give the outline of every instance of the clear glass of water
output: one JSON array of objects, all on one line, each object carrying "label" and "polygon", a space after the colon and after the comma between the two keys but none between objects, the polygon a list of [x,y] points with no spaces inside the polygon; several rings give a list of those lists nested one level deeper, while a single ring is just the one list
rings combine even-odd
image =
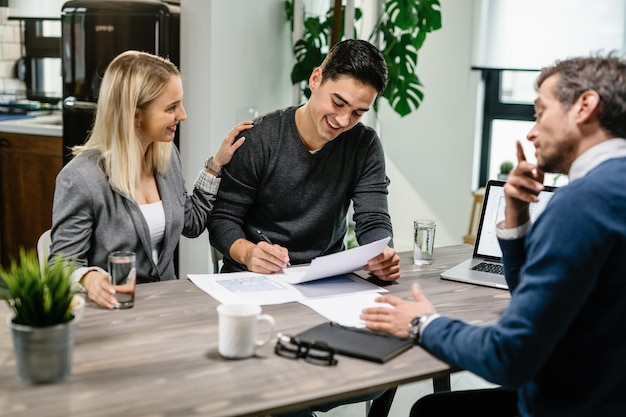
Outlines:
[{"label": "clear glass of water", "polygon": [[134,252],[128,251],[116,251],[108,255],[108,267],[111,284],[116,288],[115,296],[118,302],[115,308],[120,309],[126,309],[134,306],[134,301],[136,277],[136,256]]},{"label": "clear glass of water", "polygon": [[433,257],[436,221],[424,219],[414,220],[414,247],[413,256],[414,264],[422,266],[431,265]]}]

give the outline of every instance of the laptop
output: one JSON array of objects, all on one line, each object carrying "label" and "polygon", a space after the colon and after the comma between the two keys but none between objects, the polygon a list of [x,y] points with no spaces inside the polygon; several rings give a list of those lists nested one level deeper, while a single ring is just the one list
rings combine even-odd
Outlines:
[{"label": "laptop", "polygon": [[[504,219],[504,212],[505,200],[503,188],[505,182],[501,181],[491,180],[487,182],[472,258],[465,261],[441,273],[440,277],[443,279],[468,283],[504,289],[509,289],[504,277],[501,258],[502,254],[496,235],[496,224]],[[532,222],[537,218],[553,195],[556,187],[547,186],[539,195],[539,201],[530,205],[530,213]]]}]

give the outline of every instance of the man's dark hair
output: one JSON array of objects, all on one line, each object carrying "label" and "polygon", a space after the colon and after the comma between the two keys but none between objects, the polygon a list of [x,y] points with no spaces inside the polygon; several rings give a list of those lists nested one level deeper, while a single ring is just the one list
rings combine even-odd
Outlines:
[{"label": "man's dark hair", "polygon": [[617,137],[626,138],[626,61],[610,54],[606,57],[579,57],[558,61],[552,66],[543,68],[537,80],[538,88],[548,78],[553,75],[559,76],[553,92],[566,110],[573,105],[583,92],[591,90],[597,92],[600,97],[600,102],[598,112],[598,121],[602,127]]},{"label": "man's dark hair", "polygon": [[383,92],[387,84],[388,78],[387,66],[383,56],[375,46],[364,40],[347,39],[334,45],[330,50],[327,56],[321,64],[322,74],[322,83],[328,80],[335,80],[344,75],[348,75],[353,77],[363,83],[373,86],[380,95]]}]

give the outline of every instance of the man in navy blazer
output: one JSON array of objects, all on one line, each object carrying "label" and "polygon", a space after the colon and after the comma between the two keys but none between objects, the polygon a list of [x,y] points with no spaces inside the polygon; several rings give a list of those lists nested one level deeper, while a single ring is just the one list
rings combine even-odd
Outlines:
[{"label": "man in navy blazer", "polygon": [[[364,310],[362,317],[371,329],[387,331],[400,336],[410,335],[424,348],[439,358],[513,391],[518,404],[497,415],[568,417],[599,415],[605,417],[626,415],[626,296],[626,104],[626,62],[614,56],[569,59],[542,70],[537,82],[539,95],[535,101],[536,123],[526,137],[535,145],[537,164],[528,163],[519,142],[517,146],[519,165],[511,172],[505,187],[505,220],[496,226],[502,251],[506,277],[511,293],[510,305],[493,326],[476,326],[436,314],[436,310],[416,285],[413,289],[414,302],[383,295],[379,300],[394,305],[394,309],[378,307]],[[417,402],[411,412],[426,417],[433,408],[440,415],[473,414],[482,415],[494,406],[484,394],[473,396],[465,394],[434,395]],[[543,188],[544,172],[569,174],[569,185],[560,188],[534,223],[530,223],[529,207]],[[494,394],[501,395],[504,390],[498,389]]]}]

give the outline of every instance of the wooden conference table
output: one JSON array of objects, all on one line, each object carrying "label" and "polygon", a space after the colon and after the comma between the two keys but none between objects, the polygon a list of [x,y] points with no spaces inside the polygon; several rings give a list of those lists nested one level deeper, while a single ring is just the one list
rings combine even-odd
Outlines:
[{"label": "wooden conference table", "polygon": [[[217,352],[217,301],[186,279],[137,286],[135,307],[129,310],[109,311],[88,304],[82,318],[76,325],[72,376],[65,382],[47,385],[28,386],[17,383],[11,335],[5,319],[0,328],[0,415],[5,416],[201,416],[233,416],[264,415],[300,408],[304,406],[376,391],[419,380],[446,377],[455,370],[416,346],[386,363],[381,364],[340,356],[336,367],[315,366],[302,360],[286,359],[273,354],[274,341],[259,349],[255,357],[242,360],[223,360]],[[426,268],[413,267],[411,252],[401,252],[401,279],[386,288],[400,297],[411,298],[410,285],[418,281],[440,313],[478,324],[494,323],[510,300],[507,291],[445,281],[438,278],[441,271],[472,255],[470,245],[435,248],[433,265]],[[278,331],[294,334],[327,320],[305,306],[294,302],[280,305],[263,306],[263,311],[274,316]],[[0,316],[9,317],[8,308],[4,302],[0,309]]]}]

